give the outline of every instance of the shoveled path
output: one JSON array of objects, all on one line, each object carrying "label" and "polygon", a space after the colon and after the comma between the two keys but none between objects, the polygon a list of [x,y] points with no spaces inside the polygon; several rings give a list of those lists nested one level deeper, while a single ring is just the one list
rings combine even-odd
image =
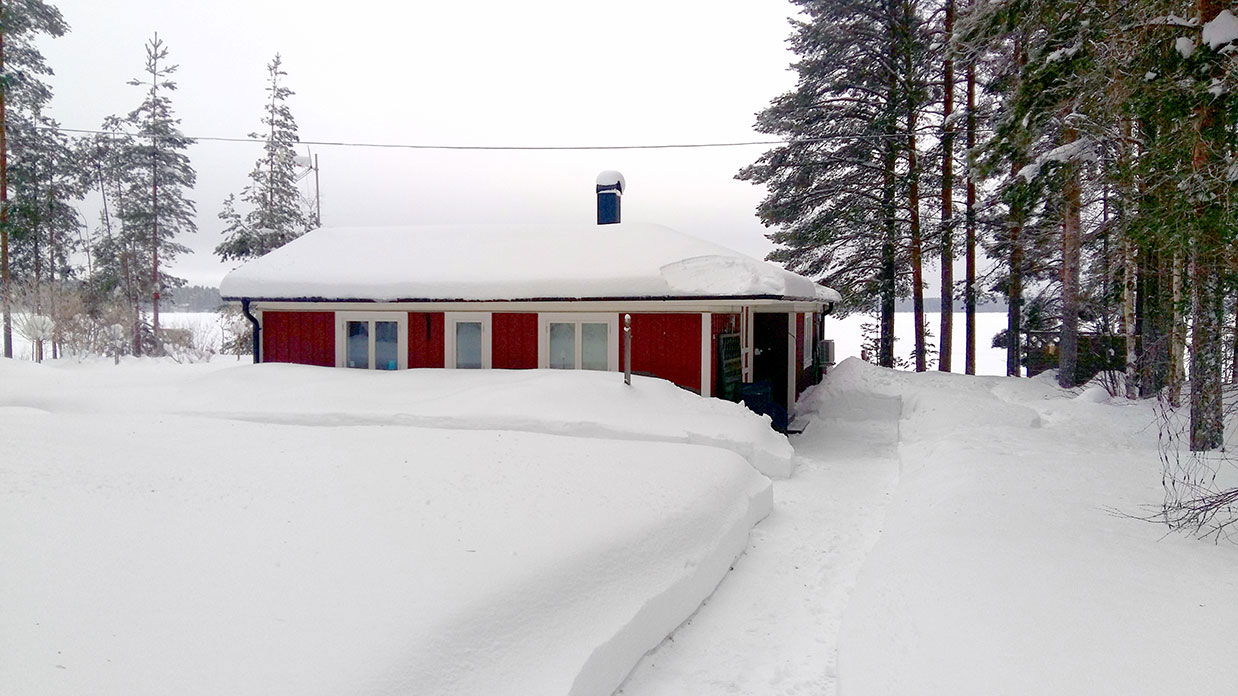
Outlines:
[{"label": "shoveled path", "polygon": [[814,413],[805,433],[792,437],[799,465],[791,479],[774,482],[775,511],[752,531],[748,549],[707,602],[656,649],[644,657],[617,693],[626,696],[680,696],[684,694],[815,695],[835,693],[837,636],[847,602],[863,562],[880,535],[890,493],[898,478],[898,427],[900,400],[850,392],[829,392],[824,385],[803,397],[799,410]]}]

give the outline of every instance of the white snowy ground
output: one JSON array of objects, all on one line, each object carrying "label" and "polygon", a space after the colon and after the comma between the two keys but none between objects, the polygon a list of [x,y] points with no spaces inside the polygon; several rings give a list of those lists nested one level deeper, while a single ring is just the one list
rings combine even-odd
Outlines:
[{"label": "white snowy ground", "polygon": [[627,696],[695,693],[888,695],[1232,693],[1238,677],[1232,646],[1238,607],[1238,547],[1171,534],[1156,525],[1113,514],[1113,510],[1139,515],[1163,499],[1152,404],[1111,400],[1098,388],[1065,393],[1045,377],[1036,380],[895,372],[848,359],[800,404],[817,415],[806,433],[793,439],[799,465],[793,478],[775,483],[775,512],[755,530],[749,551],[705,606],[637,667],[619,692]]},{"label": "white snowy ground", "polygon": [[747,544],[749,529],[771,509],[770,482],[744,459],[786,465],[790,447],[743,407],[697,397],[658,380],[638,379],[627,389],[618,375],[582,372],[420,371],[383,374],[283,365],[177,364],[155,361],[33,364],[0,359],[0,690],[16,694],[556,694],[608,694],[638,659],[697,608]]},{"label": "white snowy ground", "polygon": [[[732,408],[647,379],[626,393],[611,377],[576,373],[412,371],[389,375],[285,366],[127,364],[43,367],[0,361],[0,617],[0,684],[19,693],[607,693],[639,662],[618,691],[626,696],[685,694],[1113,694],[1230,693],[1238,679],[1231,643],[1238,616],[1238,547],[1176,535],[1111,511],[1142,514],[1163,499],[1152,404],[1111,400],[1099,389],[1062,392],[1049,380],[893,372],[849,359],[800,402],[813,421],[788,451]],[[791,476],[773,482],[773,511],[747,535],[768,504],[768,484],[745,460]],[[675,628],[731,565],[732,570],[699,610]]]}]

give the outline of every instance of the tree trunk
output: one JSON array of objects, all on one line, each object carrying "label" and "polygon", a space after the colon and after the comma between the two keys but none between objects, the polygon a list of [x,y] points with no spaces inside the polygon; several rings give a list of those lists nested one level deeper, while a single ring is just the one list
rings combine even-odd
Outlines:
[{"label": "tree trunk", "polygon": [[[1062,309],[1059,354],[1058,385],[1066,389],[1076,386],[1076,374],[1078,351],[1078,331],[1080,260],[1081,197],[1078,166],[1072,163],[1069,167],[1064,193],[1065,208],[1062,227],[1062,255],[1061,259]],[[1067,143],[1074,142],[1078,137],[1073,128],[1066,128],[1063,140]]]},{"label": "tree trunk", "polygon": [[[151,202],[152,286],[152,332],[157,354],[162,354],[160,336],[159,308],[160,302],[159,245],[158,164],[158,141],[154,136],[154,126],[155,114],[153,110],[157,108],[158,76],[158,54],[156,50],[152,71],[152,112],[150,116],[152,121],[151,148],[152,198]],[[158,43],[157,31],[154,35],[154,42]]]},{"label": "tree trunk", "polygon": [[[894,367],[894,319],[897,292],[896,255],[898,236],[898,228],[896,216],[897,143],[891,138],[883,141],[884,148],[882,206],[884,233],[882,248],[881,283],[880,291],[881,301],[880,331],[878,365],[885,367]],[[884,120],[885,132],[894,133],[897,120],[897,108],[898,76],[894,70],[889,70],[887,76]],[[886,0],[885,7],[891,56],[898,56],[899,44],[896,17],[897,8],[896,0]]]},{"label": "tree trunk", "polygon": [[[1205,451],[1220,448],[1223,443],[1223,409],[1221,387],[1221,318],[1223,310],[1223,287],[1221,279],[1224,249],[1220,204],[1214,200],[1204,200],[1196,217],[1191,249],[1192,337],[1190,380],[1190,451]],[[1204,102],[1196,111],[1196,132],[1198,136],[1192,150],[1192,169],[1198,180],[1207,181],[1210,168],[1227,137],[1226,128],[1217,102]],[[1216,18],[1223,6],[1221,0],[1198,0],[1200,22],[1206,23]],[[1220,79],[1219,69],[1213,68],[1211,77]]]},{"label": "tree trunk", "polygon": [[895,254],[897,239],[897,225],[895,215],[895,184],[896,148],[892,141],[886,141],[885,148],[883,199],[884,223],[885,229],[882,247],[881,302],[880,331],[878,365],[885,367],[894,367],[894,318],[896,303],[896,265]]},{"label": "tree trunk", "polygon": [[910,261],[912,268],[912,293],[915,327],[914,331],[915,343],[915,368],[917,372],[926,372],[926,352],[921,231],[920,227],[918,177],[916,150],[916,138],[914,134],[914,121],[909,121],[908,160],[910,182],[908,200],[910,243]]},{"label": "tree trunk", "polygon": [[[7,114],[6,110],[7,90],[0,87],[0,302],[3,312],[3,357],[13,358],[11,279],[9,257],[8,209],[7,185],[8,181],[7,166]],[[4,31],[0,28],[0,74],[4,73],[5,68],[4,57]],[[4,13],[4,0],[0,0],[0,14]]]},{"label": "tree trunk", "polygon": [[1174,250],[1170,279],[1171,293],[1170,321],[1168,326],[1169,354],[1167,377],[1168,400],[1171,406],[1176,408],[1181,405],[1181,395],[1184,382],[1184,358],[1186,334],[1185,318],[1182,311],[1184,306],[1183,289],[1183,256],[1180,251]]},{"label": "tree trunk", "polygon": [[1201,230],[1192,265],[1192,337],[1190,391],[1190,451],[1205,451],[1220,448],[1223,442],[1223,408],[1221,394],[1221,355],[1220,316],[1222,311],[1220,273],[1220,264],[1216,263],[1217,236],[1213,230]]},{"label": "tree trunk", "polygon": [[920,222],[918,151],[916,128],[918,104],[915,95],[913,54],[914,0],[904,0],[902,17],[903,43],[902,49],[905,86],[903,97],[907,132],[908,192],[907,206],[909,217],[910,260],[912,276],[912,294],[914,318],[914,339],[915,371],[926,372],[926,352],[923,281],[922,236]]},{"label": "tree trunk", "polygon": [[941,296],[938,370],[949,372],[952,368],[953,290],[953,266],[954,258],[953,235],[953,179],[954,129],[952,121],[954,105],[954,65],[948,45],[953,34],[954,14],[954,0],[946,0],[944,35],[947,48],[944,52],[943,67],[943,111],[947,124],[942,135],[942,237],[941,260]]},{"label": "tree trunk", "polygon": [[[1134,240],[1130,239],[1129,231],[1123,223],[1123,231],[1121,240],[1123,281],[1122,304],[1122,329],[1125,347],[1125,397],[1132,400],[1138,398],[1137,371],[1138,355],[1136,311],[1136,296],[1138,285],[1137,249]],[[1129,163],[1129,149],[1132,145],[1131,132],[1131,121],[1124,118],[1122,122],[1122,140],[1120,168],[1126,169]],[[1138,190],[1138,186],[1123,189],[1120,193],[1119,217],[1125,223],[1130,213],[1131,202],[1135,199],[1134,192]]]},{"label": "tree trunk", "polygon": [[976,374],[976,228],[976,215],[975,210],[976,192],[974,176],[973,152],[976,145],[975,94],[975,72],[974,61],[969,59],[967,63],[967,113],[966,120],[967,158],[966,201],[965,217],[966,233],[965,245],[966,263],[966,274],[964,295],[965,305],[966,342],[965,351],[965,374]]},{"label": "tree trunk", "polygon": [[1236,293],[1234,306],[1235,318],[1232,341],[1230,380],[1231,383],[1238,383],[1238,293]]},{"label": "tree trunk", "polygon": [[1123,330],[1125,341],[1126,368],[1125,373],[1125,394],[1128,399],[1136,399],[1138,395],[1136,370],[1138,361],[1135,304],[1137,281],[1136,248],[1134,242],[1125,234],[1122,241],[1123,257]]},{"label": "tree trunk", "polygon": [[1139,370],[1139,395],[1144,398],[1156,396],[1165,385],[1170,357],[1168,334],[1172,313],[1165,291],[1165,281],[1169,274],[1159,254],[1147,248],[1140,250],[1136,300],[1136,324],[1140,339]]},{"label": "tree trunk", "polygon": [[1021,376],[1021,306],[1022,284],[1021,270],[1022,266],[1021,234],[1022,228],[1021,222],[1016,224],[1012,219],[1009,234],[1010,252],[1009,256],[1008,305],[1007,348],[1007,376]]}]

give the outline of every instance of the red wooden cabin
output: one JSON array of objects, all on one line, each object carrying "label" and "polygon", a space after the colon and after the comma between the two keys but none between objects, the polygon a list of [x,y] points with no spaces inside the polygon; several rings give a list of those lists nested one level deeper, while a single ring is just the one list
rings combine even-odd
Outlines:
[{"label": "red wooden cabin", "polygon": [[839,298],[835,292],[779,267],[657,225],[623,223],[574,227],[525,225],[358,228],[318,229],[229,273],[220,287],[225,299],[242,303],[256,325],[255,356],[260,361],[371,369],[444,368],[625,370],[621,347],[623,316],[631,315],[633,372],[663,378],[703,395],[734,395],[734,381],[770,383],[775,402],[791,410],[796,395],[812,383],[819,348],[821,318]]}]

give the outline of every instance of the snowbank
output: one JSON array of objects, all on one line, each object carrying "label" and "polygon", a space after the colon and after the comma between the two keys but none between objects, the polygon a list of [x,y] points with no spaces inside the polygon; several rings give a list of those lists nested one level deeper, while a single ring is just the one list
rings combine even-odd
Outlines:
[{"label": "snowbank", "polygon": [[1238,549],[1165,534],[1164,528],[1111,513],[1142,514],[1162,499],[1155,419],[1149,404],[1105,399],[1095,389],[1064,393],[1050,381],[900,373],[849,360],[839,365],[826,382],[835,395],[847,390],[868,399],[886,397],[903,401],[899,454],[903,470],[879,540],[861,572],[839,636],[839,692],[846,696],[895,693],[938,694],[1037,693],[1068,694],[1204,693],[1225,691],[1238,680],[1238,665],[1217,655],[1238,619]]},{"label": "snowbank", "polygon": [[[533,370],[456,371],[421,369],[393,372],[368,372],[285,364],[240,365],[226,360],[199,366],[162,366],[152,361],[135,361],[135,368],[150,372],[150,379],[136,381],[129,389],[142,396],[118,407],[128,410],[205,416],[290,425],[389,425],[478,430],[509,430],[581,437],[709,445],[736,452],[766,476],[785,478],[793,472],[793,450],[785,437],[770,429],[768,420],[737,404],[698,396],[661,379],[634,376],[630,388],[619,374],[593,371]],[[37,387],[26,388],[13,401],[74,411],[112,412],[118,406],[106,390],[115,378],[97,366],[60,365]]]},{"label": "snowbank", "polygon": [[[643,421],[623,422],[642,408],[650,421],[693,415],[686,394],[651,379],[634,386],[631,404],[551,427],[573,385],[606,388],[534,372],[519,381],[497,370],[468,377],[462,372],[382,374],[278,366],[170,365],[153,361],[49,367],[0,360],[3,460],[0,464],[0,616],[0,682],[17,694],[164,694],[611,693],[640,656],[695,610],[746,546],[748,530],[771,509],[770,483],[735,452],[673,441],[666,422],[642,438]],[[697,410],[697,429],[710,434],[739,426],[738,414]],[[435,400],[448,416],[436,425],[428,420]],[[397,409],[401,389],[411,407]],[[449,385],[452,376],[477,380]]]}]

